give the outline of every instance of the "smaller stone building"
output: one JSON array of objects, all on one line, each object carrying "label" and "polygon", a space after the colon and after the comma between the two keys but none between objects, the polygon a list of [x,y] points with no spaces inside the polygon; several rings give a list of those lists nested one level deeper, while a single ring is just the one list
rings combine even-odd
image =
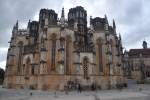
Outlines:
[{"label": "smaller stone building", "polygon": [[150,77],[150,48],[147,48],[147,42],[145,41],[143,41],[143,48],[141,49],[130,49],[129,52],[125,51],[124,56],[125,65],[127,69],[126,72],[127,70],[127,74],[128,78],[130,78],[134,79],[138,82],[142,82],[145,78],[146,79]]}]

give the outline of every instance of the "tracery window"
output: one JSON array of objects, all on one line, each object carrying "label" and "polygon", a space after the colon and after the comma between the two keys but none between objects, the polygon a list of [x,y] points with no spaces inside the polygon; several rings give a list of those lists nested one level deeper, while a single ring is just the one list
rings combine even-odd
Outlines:
[{"label": "tracery window", "polygon": [[71,53],[70,55],[71,51],[71,45],[72,41],[71,36],[67,36],[66,39],[66,74],[70,74],[70,64],[71,60],[70,62],[71,57]]},{"label": "tracery window", "polygon": [[83,60],[83,66],[84,74],[84,78],[87,79],[88,77],[88,58],[86,56]]},{"label": "tracery window", "polygon": [[23,42],[21,40],[18,44],[19,51],[18,60],[18,73],[22,72],[21,71],[22,61],[23,47]]},{"label": "tracery window", "polygon": [[97,40],[98,52],[98,61],[99,71],[102,72],[103,72],[103,68],[102,55],[102,40],[100,39]]},{"label": "tracery window", "polygon": [[26,76],[30,75],[30,73],[31,63],[30,58],[27,58],[25,70],[25,74]]},{"label": "tracery window", "polygon": [[31,70],[31,74],[34,75],[34,66],[32,66]]},{"label": "tracery window", "polygon": [[51,38],[52,40],[51,54],[51,69],[54,70],[55,70],[55,66],[56,56],[56,35],[54,33]]}]

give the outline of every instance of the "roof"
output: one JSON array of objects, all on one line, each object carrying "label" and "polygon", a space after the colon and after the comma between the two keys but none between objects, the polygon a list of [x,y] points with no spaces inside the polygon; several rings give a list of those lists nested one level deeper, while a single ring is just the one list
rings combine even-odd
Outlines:
[{"label": "roof", "polygon": [[146,48],[148,49],[130,49],[128,55],[129,53],[129,57],[139,57],[141,53],[143,57],[150,57],[150,48]]}]

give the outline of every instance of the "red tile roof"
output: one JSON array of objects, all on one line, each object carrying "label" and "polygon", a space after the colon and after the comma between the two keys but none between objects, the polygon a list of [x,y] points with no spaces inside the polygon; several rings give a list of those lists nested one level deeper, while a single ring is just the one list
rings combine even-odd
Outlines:
[{"label": "red tile roof", "polygon": [[148,49],[130,49],[128,55],[129,53],[129,57],[139,57],[141,53],[143,57],[150,57],[150,48],[146,48]]}]

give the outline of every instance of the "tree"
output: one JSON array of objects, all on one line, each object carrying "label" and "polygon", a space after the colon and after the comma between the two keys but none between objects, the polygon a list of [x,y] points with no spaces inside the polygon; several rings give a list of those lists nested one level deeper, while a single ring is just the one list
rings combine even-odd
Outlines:
[{"label": "tree", "polygon": [[3,83],[5,72],[1,67],[0,70],[0,85]]}]

